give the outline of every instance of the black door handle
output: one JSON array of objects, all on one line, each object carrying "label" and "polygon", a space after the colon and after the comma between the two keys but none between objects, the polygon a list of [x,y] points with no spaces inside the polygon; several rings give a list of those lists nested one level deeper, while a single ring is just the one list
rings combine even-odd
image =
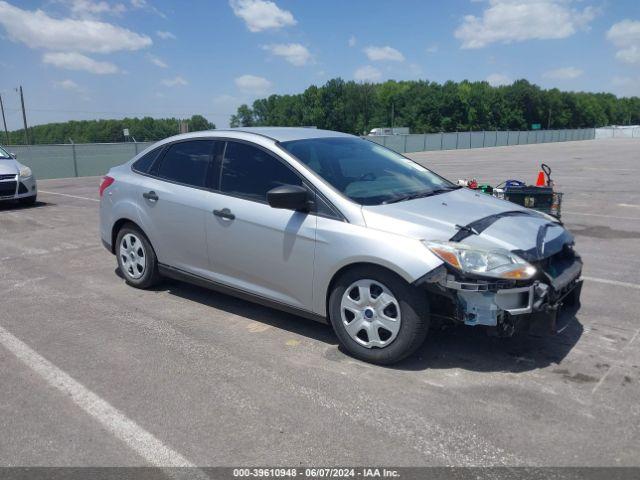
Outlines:
[{"label": "black door handle", "polygon": [[153,191],[149,191],[142,194],[143,198],[154,202],[158,200],[159,198],[157,194]]},{"label": "black door handle", "polygon": [[231,220],[235,219],[235,215],[227,208],[225,208],[221,210],[215,210],[214,209],[213,214],[219,217]]}]

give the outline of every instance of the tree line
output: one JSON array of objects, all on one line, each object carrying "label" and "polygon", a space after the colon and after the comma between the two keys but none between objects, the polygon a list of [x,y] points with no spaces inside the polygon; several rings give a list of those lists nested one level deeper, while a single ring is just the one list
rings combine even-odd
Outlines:
[{"label": "tree line", "polygon": [[[121,142],[125,141],[123,130],[128,129],[131,137],[140,142],[147,141],[156,141],[180,133],[180,122],[187,122],[188,131],[197,131],[214,129],[215,125],[201,115],[194,115],[189,119],[166,118],[156,119],[150,117],[138,118],[110,119],[74,121],[46,124],[28,127],[29,144],[39,144],[80,143]],[[24,129],[9,132],[9,140],[7,144],[15,145],[26,144]],[[0,133],[1,143],[6,141],[5,136]]]},{"label": "tree line", "polygon": [[242,104],[230,120],[230,126],[311,126],[361,135],[377,127],[409,127],[412,133],[422,133],[477,130],[527,130],[537,123],[544,129],[586,128],[615,124],[640,124],[640,97],[620,98],[608,93],[569,92],[556,89],[543,89],[525,80],[519,80],[510,85],[493,87],[486,82],[448,81],[443,84],[426,81],[388,81],[376,84],[354,82],[336,78],[321,86],[310,86],[303,93],[290,95],[272,95],[266,98],[255,100],[251,106]]}]

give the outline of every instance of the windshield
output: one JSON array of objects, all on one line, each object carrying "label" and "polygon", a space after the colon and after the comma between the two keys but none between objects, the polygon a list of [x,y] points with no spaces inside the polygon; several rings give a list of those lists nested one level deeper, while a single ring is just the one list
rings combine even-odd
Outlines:
[{"label": "windshield", "polygon": [[0,159],[10,159],[12,158],[8,152],[1,147],[0,148]]},{"label": "windshield", "polygon": [[358,138],[319,138],[282,142],[281,146],[305,164],[340,192],[361,205],[376,205],[423,196],[454,188],[453,184],[418,164],[376,143]]}]

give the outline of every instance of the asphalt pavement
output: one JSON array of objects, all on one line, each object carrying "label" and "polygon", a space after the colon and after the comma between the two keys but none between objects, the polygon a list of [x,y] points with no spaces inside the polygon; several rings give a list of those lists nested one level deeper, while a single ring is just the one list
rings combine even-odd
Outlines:
[{"label": "asphalt pavement", "polygon": [[450,179],[474,177],[495,184],[510,177],[534,182],[540,162],[549,163],[558,190],[564,192],[563,219],[574,235],[585,264],[582,309],[564,332],[556,337],[493,338],[469,327],[432,332],[418,354],[391,368],[365,364],[343,354],[330,327],[180,282],[168,281],[152,291],[133,290],[117,275],[115,258],[101,246],[98,231],[98,177],[40,181],[40,201],[34,208],[0,205],[0,286],[3,292],[0,321],[0,466],[245,466],[249,465],[538,466],[640,466],[640,254],[640,139],[611,139],[605,140],[421,153],[410,156]]}]

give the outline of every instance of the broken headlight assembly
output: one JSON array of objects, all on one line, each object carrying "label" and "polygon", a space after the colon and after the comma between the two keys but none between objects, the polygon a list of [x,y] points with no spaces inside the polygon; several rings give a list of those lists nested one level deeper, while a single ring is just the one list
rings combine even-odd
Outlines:
[{"label": "broken headlight assembly", "polygon": [[440,241],[423,241],[426,247],[443,261],[452,267],[464,273],[487,277],[512,280],[529,280],[536,274],[536,268],[531,265],[521,258],[507,250],[499,249],[488,250],[469,246],[460,243]]}]

